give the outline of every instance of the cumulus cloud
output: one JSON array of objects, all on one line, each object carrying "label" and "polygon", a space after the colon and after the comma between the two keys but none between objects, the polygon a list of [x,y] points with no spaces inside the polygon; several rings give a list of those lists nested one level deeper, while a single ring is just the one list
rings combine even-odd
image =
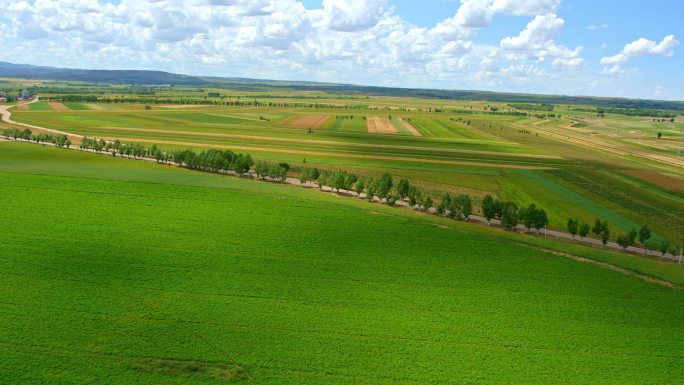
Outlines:
[{"label": "cumulus cloud", "polygon": [[654,55],[670,57],[674,54],[674,49],[679,43],[673,34],[665,36],[660,43],[644,38],[640,38],[630,43],[626,44],[621,52],[612,56],[603,57],[600,62],[603,64],[616,65],[623,64],[635,57],[646,55]]},{"label": "cumulus cloud", "polygon": [[365,30],[376,25],[388,11],[386,0],[323,0],[323,11],[325,14],[328,25],[332,30],[349,32],[354,31]]},{"label": "cumulus cloud", "polygon": [[494,0],[492,6],[491,5],[493,12],[498,12],[520,16],[533,16],[543,14],[556,12],[561,2],[560,0]]},{"label": "cumulus cloud", "polygon": [[535,58],[540,61],[544,61],[547,58],[555,58],[554,62],[554,66],[561,67],[576,67],[582,64],[583,60],[579,56],[582,50],[582,46],[571,49],[556,43],[553,38],[562,32],[565,21],[554,14],[537,15],[517,36],[506,37],[501,40],[500,47],[504,50],[510,52],[513,56]]},{"label": "cumulus cloud", "polygon": [[[573,71],[577,77],[584,71],[581,47],[566,47],[555,40],[562,34],[565,21],[557,15],[561,0],[461,0],[455,12],[432,26],[420,27],[413,25],[396,14],[389,0],[323,0],[318,7],[306,8],[300,0],[94,0],[0,0],[4,10],[0,17],[0,60],[69,67],[124,69],[154,69],[193,74],[312,80],[404,86],[463,88],[504,88],[510,90],[540,91],[539,84],[563,84],[565,71]],[[666,37],[661,43],[637,40],[619,54],[604,59],[605,71],[624,71],[620,66],[632,57],[644,54],[670,55],[677,40]],[[526,19],[528,23],[523,30],[502,39],[495,45],[478,43],[478,34],[493,23],[497,15]]]}]

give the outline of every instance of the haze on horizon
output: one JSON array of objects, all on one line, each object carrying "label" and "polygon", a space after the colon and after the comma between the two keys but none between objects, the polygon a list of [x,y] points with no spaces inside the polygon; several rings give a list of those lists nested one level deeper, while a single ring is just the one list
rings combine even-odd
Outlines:
[{"label": "haze on horizon", "polygon": [[316,81],[384,86],[457,89],[684,100],[684,63],[679,52],[682,27],[678,19],[684,9],[684,3],[672,0],[649,3],[628,0],[616,5],[582,0],[435,0],[419,3],[407,0],[287,0],[107,1],[85,0],[49,1],[0,1],[5,12],[0,16],[0,61],[62,67],[98,69],[148,69],[195,75]]}]

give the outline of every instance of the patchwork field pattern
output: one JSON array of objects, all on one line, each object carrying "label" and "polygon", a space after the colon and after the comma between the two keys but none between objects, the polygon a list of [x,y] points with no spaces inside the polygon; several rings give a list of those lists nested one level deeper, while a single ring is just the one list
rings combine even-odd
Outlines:
[{"label": "patchwork field pattern", "polygon": [[[108,104],[65,104],[71,111],[43,110],[13,111],[14,120],[89,136],[160,145],[163,149],[194,148],[221,148],[249,152],[259,159],[288,163],[295,174],[304,167],[317,167],[323,171],[354,170],[359,174],[377,176],[386,171],[398,176],[409,176],[414,184],[426,187],[434,199],[445,192],[471,191],[475,197],[486,191],[501,198],[514,200],[519,206],[535,203],[547,209],[551,218],[550,229],[564,229],[569,216],[592,222],[598,217],[610,219],[615,235],[646,223],[656,230],[654,239],[666,238],[679,243],[680,234],[673,228],[653,219],[671,217],[671,213],[681,211],[681,202],[641,205],[639,210],[609,201],[593,192],[603,181],[601,177],[561,179],[551,174],[542,174],[545,178],[529,178],[512,170],[570,170],[581,173],[594,168],[617,170],[623,175],[651,183],[642,199],[660,202],[663,197],[679,196],[684,188],[682,169],[674,166],[681,157],[672,145],[682,141],[676,132],[681,131],[682,123],[654,123],[648,119],[622,116],[599,118],[574,111],[570,106],[557,106],[564,117],[543,118],[484,113],[489,104],[454,102],[459,112],[449,112],[449,107],[431,108],[432,101],[420,99],[373,99],[368,109],[354,105],[345,108],[346,101],[329,97],[310,100],[316,108],[275,106],[152,105],[148,111],[143,104],[114,103]],[[584,145],[586,138],[602,142],[600,147],[596,144]],[[323,107],[320,103],[334,103],[337,107]],[[635,188],[627,182],[619,188]],[[297,102],[306,105],[305,99],[298,97]],[[659,140],[656,135],[659,131],[665,135]],[[272,99],[276,103],[292,101]],[[666,157],[671,162],[659,162]],[[498,105],[499,111],[507,107]]]}]

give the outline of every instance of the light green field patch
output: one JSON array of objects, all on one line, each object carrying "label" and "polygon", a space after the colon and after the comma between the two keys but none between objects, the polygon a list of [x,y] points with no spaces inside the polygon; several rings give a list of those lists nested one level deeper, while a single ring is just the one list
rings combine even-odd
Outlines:
[{"label": "light green field patch", "polygon": [[410,122],[427,137],[446,138],[473,139],[482,139],[482,137],[473,133],[455,122],[450,121],[446,119],[426,118],[412,118]]},{"label": "light green field patch", "polygon": [[357,115],[350,115],[354,117],[353,118],[349,116],[341,117],[333,116],[320,128],[325,129],[333,131],[343,132],[360,133],[367,133],[367,123],[363,116]]},{"label": "light green field patch", "polygon": [[[600,218],[609,222],[613,229],[619,229],[623,231],[627,231],[633,228],[639,228],[640,225],[630,220],[610,209],[558,183],[543,175],[543,173],[530,170],[516,170],[511,172],[523,176],[537,185],[542,187],[543,191],[535,190],[533,196],[535,199],[530,198],[530,202],[525,202],[525,204],[534,203],[541,207],[552,207],[550,219],[554,222],[554,227],[563,229],[568,218],[579,218],[585,223],[593,224],[593,222],[596,218]],[[509,193],[508,196],[516,196]]]},{"label": "light green field patch", "polygon": [[91,109],[87,104],[81,103],[67,102],[62,103],[67,107],[72,110],[91,110]]},{"label": "light green field patch", "polygon": [[52,110],[51,106],[46,102],[33,102],[35,103],[30,103],[28,104],[29,108],[29,110],[34,111],[48,111]]}]

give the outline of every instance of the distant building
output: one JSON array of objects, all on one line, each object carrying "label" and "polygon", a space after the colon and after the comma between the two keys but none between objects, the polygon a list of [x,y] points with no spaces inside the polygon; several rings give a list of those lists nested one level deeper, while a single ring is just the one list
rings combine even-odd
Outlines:
[{"label": "distant building", "polygon": [[23,90],[21,94],[21,98],[24,100],[29,100],[30,98],[30,94],[28,90]]},{"label": "distant building", "polygon": [[5,93],[0,91],[0,102],[7,102],[7,98]]}]

